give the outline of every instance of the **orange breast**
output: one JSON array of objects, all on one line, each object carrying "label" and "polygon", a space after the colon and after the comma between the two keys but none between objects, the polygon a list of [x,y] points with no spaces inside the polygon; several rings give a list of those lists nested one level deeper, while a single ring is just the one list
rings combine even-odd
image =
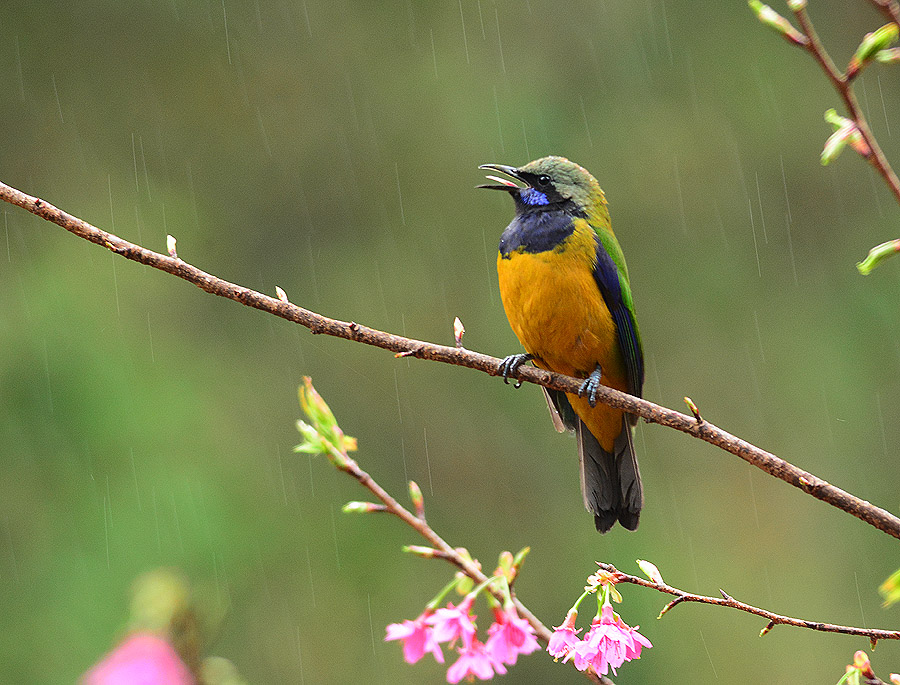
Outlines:
[{"label": "orange breast", "polygon": [[[624,363],[618,342],[616,328],[593,276],[593,262],[596,249],[592,230],[580,228],[554,250],[540,253],[516,252],[505,258],[499,255],[497,263],[501,296],[510,325],[526,351],[535,357],[535,363],[542,368],[577,377],[586,377],[600,364],[603,384],[626,392],[627,384]],[[574,409],[605,449],[612,452],[612,445],[622,428],[622,412],[603,405],[591,408],[585,399],[569,394],[569,399]]]}]

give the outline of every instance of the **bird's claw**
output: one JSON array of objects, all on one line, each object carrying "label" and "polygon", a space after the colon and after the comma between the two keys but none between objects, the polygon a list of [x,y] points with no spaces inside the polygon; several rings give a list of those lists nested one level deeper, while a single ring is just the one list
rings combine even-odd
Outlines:
[{"label": "bird's claw", "polygon": [[602,373],[599,364],[595,369],[583,383],[579,387],[577,395],[587,397],[589,404],[592,408],[596,406],[598,390],[601,384]]},{"label": "bird's claw", "polygon": [[[502,375],[505,384],[509,384],[509,375],[515,372],[522,364],[533,359],[533,356],[529,354],[514,354],[506,357],[499,365],[499,370]],[[522,380],[518,380],[514,387],[518,388],[522,385]]]}]

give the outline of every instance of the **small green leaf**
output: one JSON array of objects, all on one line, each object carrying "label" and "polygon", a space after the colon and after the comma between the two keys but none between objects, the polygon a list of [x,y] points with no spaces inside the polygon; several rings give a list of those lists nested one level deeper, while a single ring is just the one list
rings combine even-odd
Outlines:
[{"label": "small green leaf", "polygon": [[861,275],[869,275],[881,262],[894,255],[900,252],[900,239],[895,239],[881,244],[870,249],[866,258],[856,266]]},{"label": "small green leaf", "polygon": [[612,601],[618,603],[622,603],[623,599],[621,595],[617,589],[614,584],[609,584],[608,588]]},{"label": "small green leaf", "polygon": [[370,502],[352,501],[345,504],[342,508],[342,513],[363,513],[382,512],[387,510],[386,506],[382,504],[378,504]]},{"label": "small green leaf", "polygon": [[900,29],[895,23],[888,23],[873,32],[866,34],[853,57],[852,60],[858,64],[862,64],[872,58],[878,51],[886,49],[896,42],[900,33]]},{"label": "small green leaf", "polygon": [[665,585],[661,575],[657,567],[651,562],[641,559],[637,560],[638,565],[644,574],[653,582],[659,585]]},{"label": "small green leaf", "polygon": [[828,165],[838,157],[846,145],[855,128],[855,124],[851,123],[840,128],[831,135],[827,140],[824,146],[820,158],[822,166]]},{"label": "small green leaf", "polygon": [[881,63],[893,63],[900,62],[900,48],[888,48],[877,52],[874,56],[875,60]]},{"label": "small green leaf", "polygon": [[805,45],[808,40],[806,36],[798,31],[788,20],[779,14],[769,6],[763,3],[759,0],[748,0],[748,5],[762,23],[767,26],[773,29],[791,42],[800,45]]},{"label": "small green leaf", "polygon": [[884,600],[883,606],[886,608],[900,601],[900,568],[887,578],[879,588],[879,592],[883,596]]}]

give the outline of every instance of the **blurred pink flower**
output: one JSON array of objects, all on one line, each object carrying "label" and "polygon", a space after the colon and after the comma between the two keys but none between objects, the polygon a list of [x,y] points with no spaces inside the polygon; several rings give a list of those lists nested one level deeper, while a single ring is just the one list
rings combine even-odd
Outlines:
[{"label": "blurred pink flower", "polygon": [[444,663],[444,657],[440,647],[435,639],[433,628],[425,623],[430,612],[426,611],[413,621],[407,619],[400,624],[396,623],[386,626],[387,635],[384,641],[401,640],[403,644],[404,660],[410,664],[416,663],[427,652],[431,652],[439,663]]},{"label": "blurred pink flower", "polygon": [[463,647],[468,648],[471,643],[476,631],[473,621],[474,615],[469,614],[474,601],[474,596],[468,595],[463,600],[458,607],[454,607],[452,603],[448,603],[447,607],[437,609],[434,614],[425,619],[426,623],[433,626],[434,630],[433,634],[435,642],[439,643],[446,642],[452,642],[458,638],[462,638]]},{"label": "blurred pink flower", "polygon": [[121,643],[108,655],[85,674],[82,681],[83,685],[193,685],[195,681],[175,650],[166,640],[152,633],[133,633]]},{"label": "blurred pink flower", "polygon": [[590,665],[597,674],[605,675],[611,666],[613,673],[626,661],[639,658],[642,647],[652,647],[651,643],[634,628],[628,626],[620,618],[615,617],[611,605],[605,605],[602,610],[600,621],[595,621],[583,640],[571,647],[566,657],[566,662],[571,656],[576,669],[583,671]]},{"label": "blurred pink flower", "polygon": [[567,656],[572,647],[581,641],[577,636],[578,629],[574,626],[577,618],[577,610],[571,609],[567,614],[566,618],[563,624],[555,628],[548,645],[547,650],[555,659]]},{"label": "blurred pink flower", "polygon": [[519,654],[529,654],[541,648],[534,635],[534,630],[527,620],[520,618],[513,607],[507,611],[494,610],[496,621],[488,630],[489,637],[486,644],[486,651],[496,661],[511,665],[515,664]]},{"label": "blurred pink flower", "polygon": [[502,675],[506,673],[503,664],[493,659],[487,651],[484,644],[480,643],[477,639],[471,639],[469,644],[465,645],[460,651],[460,658],[447,670],[447,682],[453,684],[457,683],[465,677],[475,676],[482,680],[488,680],[496,673]]}]

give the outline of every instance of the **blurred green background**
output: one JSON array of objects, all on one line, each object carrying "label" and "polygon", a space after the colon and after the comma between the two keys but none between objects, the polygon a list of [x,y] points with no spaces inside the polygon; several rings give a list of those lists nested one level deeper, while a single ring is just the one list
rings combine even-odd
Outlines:
[{"label": "blurred green background", "polygon": [[[0,12],[0,179],[158,252],[173,233],[180,257],[223,278],[273,294],[277,283],[295,302],[318,312],[426,340],[451,344],[453,317],[464,321],[466,347],[499,356],[521,351],[501,311],[494,264],[496,241],[513,214],[509,199],[475,191],[481,162],[517,164],[554,152],[590,168],[603,185],[628,263],[647,356],[646,398],[680,410],[689,394],[707,419],[892,512],[899,509],[897,446],[900,435],[900,262],[890,262],[865,279],[853,267],[872,245],[899,235],[897,206],[878,177],[851,150],[825,169],[817,157],[830,130],[821,114],[840,103],[810,57],[759,24],[744,2],[572,2],[263,0],[40,2],[7,3]],[[652,559],[670,583],[695,592],[729,594],[787,615],[874,627],[897,627],[899,610],[883,610],[875,588],[900,562],[895,540],[697,440],[642,423],[637,444],[647,493],[640,531],[597,536],[579,495],[575,441],[554,432],[537,387],[509,388],[493,377],[325,337],[195,289],[182,281],[116,257],[14,207],[3,206],[0,256],[0,683],[70,683],[116,641],[126,623],[128,586],[136,575],[163,564],[184,569],[211,626],[209,652],[231,658],[251,683],[442,682],[445,670],[429,659],[408,667],[398,645],[382,643],[386,623],[414,617],[451,576],[449,566],[403,555],[399,547],[421,541],[394,519],[343,515],[340,506],[367,493],[323,460],[295,454],[298,383],[308,373],[359,447],[359,462],[400,498],[410,477],[423,486],[429,520],[453,545],[464,545],[490,569],[501,550],[533,547],[518,584],[520,596],[549,626],[559,623],[598,559],[636,573],[635,558]],[[688,604],[655,621],[666,597],[625,586],[622,616],[652,639],[655,648],[620,672],[619,683],[834,683],[865,640],[780,627],[760,640],[761,619]],[[874,66],[858,81],[858,95],[888,156],[900,163],[900,71]],[[814,0],[810,12],[837,61],[845,65],[862,35],[884,22],[864,1]],[[533,654],[504,676],[510,683],[585,682],[574,670]],[[877,672],[900,671],[900,646],[882,642],[873,656]]]}]

